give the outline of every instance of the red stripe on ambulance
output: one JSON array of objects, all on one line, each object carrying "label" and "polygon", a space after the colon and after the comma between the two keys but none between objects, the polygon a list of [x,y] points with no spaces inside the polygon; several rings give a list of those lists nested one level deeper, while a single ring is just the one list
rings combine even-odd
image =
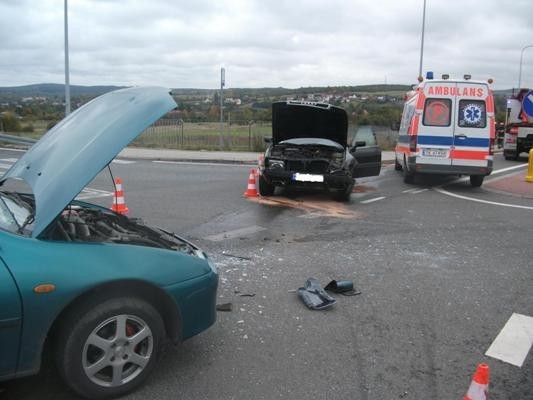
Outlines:
[{"label": "red stripe on ambulance", "polygon": [[451,149],[450,154],[451,158],[455,159],[474,160],[486,160],[486,156],[488,156],[490,152],[484,151],[475,151],[463,150]]}]

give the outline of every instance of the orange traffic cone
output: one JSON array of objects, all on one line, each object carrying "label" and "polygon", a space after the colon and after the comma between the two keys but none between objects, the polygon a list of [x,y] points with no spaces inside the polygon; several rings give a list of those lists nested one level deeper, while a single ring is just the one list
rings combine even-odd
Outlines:
[{"label": "orange traffic cone", "polygon": [[247,189],[244,193],[243,196],[248,197],[258,197],[259,195],[256,188],[256,178],[255,169],[251,168],[250,173],[248,181]]},{"label": "orange traffic cone", "polygon": [[488,400],[489,371],[489,366],[486,364],[479,364],[474,375],[468,391],[463,400]]},{"label": "orange traffic cone", "polygon": [[115,192],[114,199],[111,210],[119,214],[127,214],[129,210],[125,203],[124,193],[123,192],[122,185],[122,181],[118,176],[115,180]]}]

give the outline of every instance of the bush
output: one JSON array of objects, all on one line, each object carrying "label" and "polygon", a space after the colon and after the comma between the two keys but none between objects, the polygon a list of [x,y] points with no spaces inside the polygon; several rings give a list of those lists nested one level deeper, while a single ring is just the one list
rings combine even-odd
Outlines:
[{"label": "bush", "polygon": [[20,122],[17,116],[12,112],[6,112],[1,115],[0,114],[1,123],[3,130],[7,132],[18,132],[22,129],[21,128]]}]

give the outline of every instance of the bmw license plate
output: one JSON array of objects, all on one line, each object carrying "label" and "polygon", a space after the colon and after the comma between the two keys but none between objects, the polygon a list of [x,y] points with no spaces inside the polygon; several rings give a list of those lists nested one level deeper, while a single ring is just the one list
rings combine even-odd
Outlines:
[{"label": "bmw license plate", "polygon": [[293,176],[293,180],[295,181],[308,182],[324,182],[324,178],[323,175],[308,174],[300,173],[294,173]]},{"label": "bmw license plate", "polygon": [[423,148],[422,151],[422,156],[425,157],[443,158],[447,158],[448,156],[448,152],[446,149],[428,148]]}]

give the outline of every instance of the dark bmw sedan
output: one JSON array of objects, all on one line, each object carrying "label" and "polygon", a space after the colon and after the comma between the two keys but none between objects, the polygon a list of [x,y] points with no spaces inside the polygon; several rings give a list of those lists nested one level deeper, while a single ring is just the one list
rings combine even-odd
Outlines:
[{"label": "dark bmw sedan", "polygon": [[264,196],[273,195],[276,187],[285,187],[292,186],[323,189],[329,191],[337,200],[348,201],[354,185],[354,178],[379,175],[381,166],[381,149],[376,146],[369,146],[363,141],[357,141],[352,146],[348,146],[348,119],[345,109],[324,103],[293,101],[273,102],[272,109],[272,138],[265,139],[269,145],[264,156],[260,161],[258,186],[260,194]]}]

